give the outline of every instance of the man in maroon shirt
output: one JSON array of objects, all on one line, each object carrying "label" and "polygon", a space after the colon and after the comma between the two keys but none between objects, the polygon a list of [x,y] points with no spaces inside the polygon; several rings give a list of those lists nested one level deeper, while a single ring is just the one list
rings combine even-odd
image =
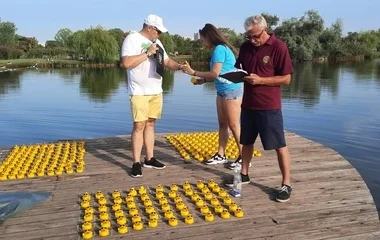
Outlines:
[{"label": "man in maroon shirt", "polygon": [[267,33],[267,21],[260,15],[247,18],[244,24],[246,32],[246,41],[242,44],[236,64],[236,68],[241,68],[251,74],[245,78],[241,117],[241,133],[240,142],[243,146],[242,151],[242,167],[241,171],[242,183],[249,183],[248,169],[253,153],[253,146],[258,135],[260,134],[261,141],[265,150],[276,150],[279,164],[282,174],[282,189],[277,193],[276,201],[283,202],[289,201],[292,189],[290,185],[290,156],[285,140],[281,107],[281,85],[289,85],[293,69],[291,60],[287,46],[273,34]]}]

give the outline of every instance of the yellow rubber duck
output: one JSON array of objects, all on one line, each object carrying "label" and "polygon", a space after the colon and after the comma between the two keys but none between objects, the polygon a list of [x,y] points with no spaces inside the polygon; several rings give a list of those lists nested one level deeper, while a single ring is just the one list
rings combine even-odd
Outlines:
[{"label": "yellow rubber duck", "polygon": [[136,222],[133,224],[133,229],[138,231],[143,229],[143,223],[140,221]]},{"label": "yellow rubber duck", "polygon": [[235,203],[233,203],[229,205],[229,211],[234,212],[238,209],[238,205]]},{"label": "yellow rubber duck", "polygon": [[129,200],[127,203],[127,206],[130,210],[132,208],[136,208],[136,205],[134,201],[133,200]]},{"label": "yellow rubber duck", "polygon": [[102,228],[111,228],[111,222],[108,220],[105,220],[101,221],[101,225],[100,223],[101,227]]},{"label": "yellow rubber duck", "polygon": [[202,180],[198,180],[197,184],[197,188],[200,190],[205,186]]},{"label": "yellow rubber duck", "polygon": [[185,223],[188,224],[193,224],[194,223],[194,219],[192,215],[188,215],[185,219]]},{"label": "yellow rubber duck", "polygon": [[164,212],[166,213],[164,214],[166,219],[169,219],[173,217],[174,215],[174,213],[170,210]]},{"label": "yellow rubber duck", "polygon": [[160,198],[164,197],[164,192],[163,191],[159,191],[157,192],[156,193],[156,198],[158,199],[162,199]]},{"label": "yellow rubber duck", "polygon": [[237,208],[235,211],[235,217],[236,217],[240,218],[244,216],[244,213],[241,208]]},{"label": "yellow rubber duck", "polygon": [[230,214],[228,210],[226,209],[224,209],[221,214],[221,216],[223,219],[227,219],[230,218]]},{"label": "yellow rubber duck", "polygon": [[82,225],[82,230],[86,231],[87,230],[91,230],[92,228],[92,223],[90,222],[84,222]]},{"label": "yellow rubber duck", "polygon": [[112,205],[112,210],[115,211],[120,210],[121,209],[121,205],[119,204],[116,204]]},{"label": "yellow rubber duck", "polygon": [[85,214],[84,216],[84,220],[85,222],[89,222],[93,220],[93,214]]},{"label": "yellow rubber duck", "polygon": [[204,203],[202,199],[200,198],[199,197],[196,201],[196,206],[199,207],[203,207],[204,205]]},{"label": "yellow rubber duck", "polygon": [[153,206],[149,206],[148,208],[147,206],[145,210],[147,214],[150,214],[155,211],[154,207]]},{"label": "yellow rubber duck", "polygon": [[122,209],[120,209],[115,212],[115,217],[117,218],[125,215],[124,214],[124,213]]},{"label": "yellow rubber duck", "polygon": [[188,208],[189,207],[184,207],[180,212],[181,216],[186,217],[190,214],[190,212]]},{"label": "yellow rubber duck", "polygon": [[121,197],[121,194],[119,190],[117,189],[113,191],[112,196],[114,198]]},{"label": "yellow rubber duck", "polygon": [[130,208],[129,210],[129,214],[130,216],[134,216],[134,215],[138,214],[138,210],[135,208]]},{"label": "yellow rubber duck", "polygon": [[209,222],[214,221],[214,215],[211,213],[207,213],[205,216],[205,220]]},{"label": "yellow rubber duck", "polygon": [[224,209],[221,205],[217,205],[217,207],[216,205],[214,209],[216,213],[222,213]]},{"label": "yellow rubber duck", "polygon": [[109,218],[109,216],[107,212],[101,212],[99,216],[100,220],[104,221],[102,220],[108,220]]},{"label": "yellow rubber duck", "polygon": [[92,239],[93,237],[93,232],[89,230],[87,230],[82,233],[82,238],[86,240],[88,239]]},{"label": "yellow rubber duck", "polygon": [[214,196],[211,200],[211,205],[215,206],[219,205],[219,200],[215,197]]},{"label": "yellow rubber duck", "polygon": [[133,216],[132,219],[132,223],[141,222],[142,220],[142,218],[137,214]]},{"label": "yellow rubber duck", "polygon": [[135,188],[131,188],[129,192],[130,195],[134,197],[137,196],[137,192]]},{"label": "yellow rubber duck", "polygon": [[94,209],[91,207],[89,207],[85,209],[85,214],[94,214]]},{"label": "yellow rubber duck", "polygon": [[174,198],[174,203],[176,203],[176,204],[180,202],[183,202],[183,199],[179,196],[178,196]]},{"label": "yellow rubber duck", "polygon": [[154,228],[158,226],[158,220],[155,218],[151,218],[148,223],[148,225],[150,228]]},{"label": "yellow rubber duck", "polygon": [[109,236],[110,232],[111,231],[107,228],[101,228],[99,231],[99,236],[104,237]]},{"label": "yellow rubber duck", "polygon": [[169,220],[169,222],[168,222],[170,226],[174,226],[173,227],[178,225],[178,221],[175,217],[171,217]]},{"label": "yellow rubber duck", "polygon": [[202,214],[206,214],[210,212],[210,211],[207,205],[204,206],[200,208],[202,209],[200,210]]},{"label": "yellow rubber duck", "polygon": [[232,204],[232,199],[228,196],[226,196],[226,198],[225,196],[223,200],[224,204],[228,205]]},{"label": "yellow rubber duck", "polygon": [[178,191],[178,186],[176,184],[172,184],[170,188],[171,191]]},{"label": "yellow rubber duck", "polygon": [[121,234],[126,234],[128,231],[128,229],[126,225],[122,225],[118,227],[118,233]]},{"label": "yellow rubber duck", "polygon": [[108,207],[105,205],[101,205],[98,207],[98,211],[101,212],[107,212],[108,211]]},{"label": "yellow rubber duck", "polygon": [[177,195],[176,191],[172,190],[171,190],[168,195],[169,195],[169,198],[175,198]]},{"label": "yellow rubber duck", "polygon": [[119,225],[123,225],[127,223],[127,221],[126,217],[122,216],[121,216],[117,218],[117,224]]}]

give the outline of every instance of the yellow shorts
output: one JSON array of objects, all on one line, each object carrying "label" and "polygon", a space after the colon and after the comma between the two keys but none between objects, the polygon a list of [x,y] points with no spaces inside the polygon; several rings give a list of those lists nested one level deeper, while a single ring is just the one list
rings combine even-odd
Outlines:
[{"label": "yellow shorts", "polygon": [[131,108],[132,118],[134,122],[140,122],[148,120],[150,118],[154,119],[158,119],[161,118],[163,105],[163,99],[162,94],[157,94],[159,95],[132,95],[128,98],[130,98],[130,104]]}]

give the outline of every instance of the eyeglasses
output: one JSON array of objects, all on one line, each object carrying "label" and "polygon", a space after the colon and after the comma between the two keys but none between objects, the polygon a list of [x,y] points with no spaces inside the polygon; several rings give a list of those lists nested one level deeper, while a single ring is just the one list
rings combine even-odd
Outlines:
[{"label": "eyeglasses", "polygon": [[152,27],[153,29],[157,31],[157,32],[159,36],[162,32],[157,28],[153,26]]},{"label": "eyeglasses", "polygon": [[254,35],[250,35],[246,34],[245,37],[247,40],[256,39],[260,38],[264,31],[263,29],[260,34]]}]

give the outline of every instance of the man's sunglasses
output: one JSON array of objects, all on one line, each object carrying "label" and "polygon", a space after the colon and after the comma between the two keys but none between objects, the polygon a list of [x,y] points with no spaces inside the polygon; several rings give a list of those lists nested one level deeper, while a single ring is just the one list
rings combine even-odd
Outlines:
[{"label": "man's sunglasses", "polygon": [[152,26],[153,29],[157,31],[157,32],[159,36],[162,32],[158,29],[156,27]]},{"label": "man's sunglasses", "polygon": [[247,40],[255,39],[259,39],[263,33],[264,31],[263,29],[262,32],[260,34],[254,35],[250,35],[246,34],[245,37]]}]

